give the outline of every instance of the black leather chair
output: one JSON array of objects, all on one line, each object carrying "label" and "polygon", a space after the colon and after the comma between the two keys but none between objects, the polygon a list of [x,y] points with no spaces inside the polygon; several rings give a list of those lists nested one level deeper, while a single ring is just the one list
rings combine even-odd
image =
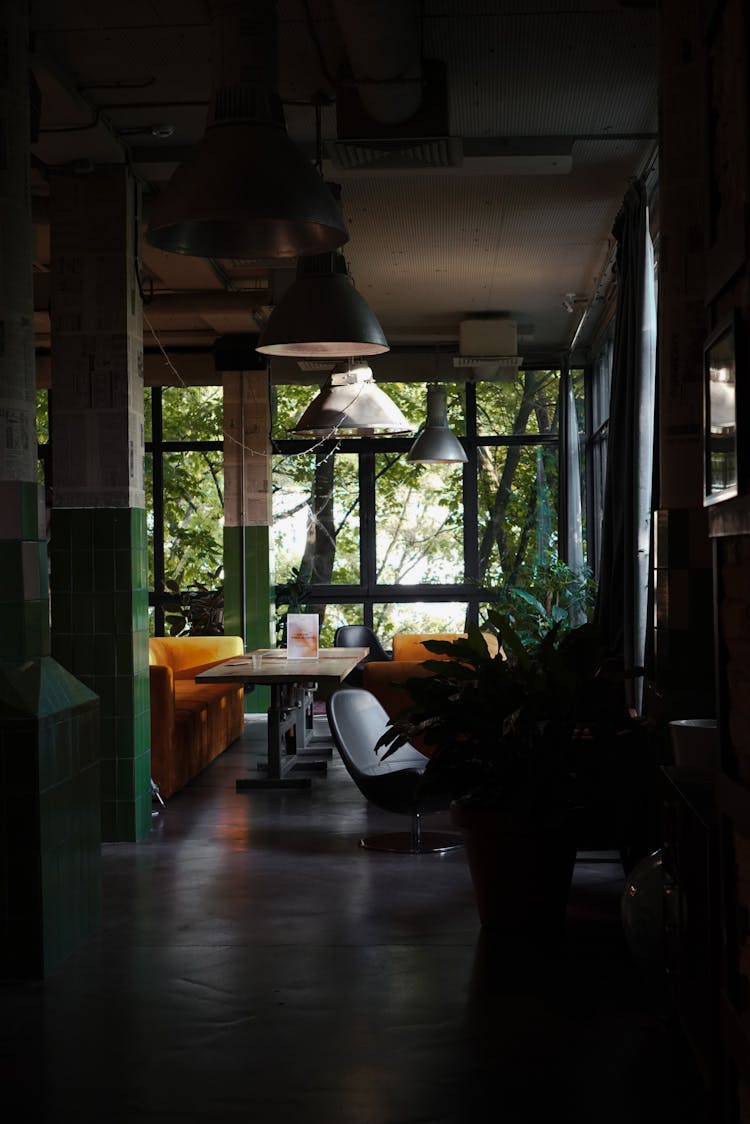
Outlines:
[{"label": "black leather chair", "polygon": [[382,810],[411,816],[410,831],[383,833],[362,838],[359,845],[370,849],[415,854],[447,851],[461,845],[461,837],[457,833],[421,831],[421,814],[448,809],[450,799],[445,793],[421,793],[420,780],[427,763],[425,756],[408,743],[383,760],[384,748],[375,753],[375,744],[388,725],[388,715],[373,694],[361,688],[341,687],[327,699],[328,720],[335,744],[348,772],[364,797]]},{"label": "black leather chair", "polygon": [[365,664],[372,661],[388,661],[392,659],[392,654],[384,649],[376,633],[366,625],[344,625],[337,628],[334,637],[334,647],[350,648],[355,647],[365,647],[369,648],[368,656],[363,660],[351,671],[344,681],[349,685],[358,687],[362,686],[363,678],[362,669]]}]

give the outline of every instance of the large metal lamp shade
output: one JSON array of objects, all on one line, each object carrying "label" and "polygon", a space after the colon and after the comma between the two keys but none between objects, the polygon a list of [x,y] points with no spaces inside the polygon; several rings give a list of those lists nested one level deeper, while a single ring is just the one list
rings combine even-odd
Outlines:
[{"label": "large metal lamp shade", "polygon": [[412,431],[413,427],[392,400],[375,384],[371,368],[358,359],[335,366],[320,392],[309,405],[291,432],[297,435],[321,437],[329,436],[365,436],[402,434]]},{"label": "large metal lamp shade", "polygon": [[259,121],[215,125],[209,128],[185,163],[179,165],[164,192],[155,198],[148,220],[147,241],[161,250],[204,257],[251,257],[284,259],[302,254],[316,254],[341,245],[349,238],[339,206],[322,177],[281,127]]},{"label": "large metal lamp shade", "polygon": [[467,461],[467,455],[459,440],[449,428],[447,416],[447,399],[445,386],[431,385],[427,389],[427,416],[425,426],[418,435],[407,456],[407,461],[414,463],[462,463]]},{"label": "large metal lamp shade", "polygon": [[348,240],[348,232],[337,200],[306,156],[297,148],[281,125],[266,121],[232,121],[211,125],[186,161],[177,168],[163,193],[156,197],[149,213],[147,240],[157,248],[176,253],[216,258],[234,257],[283,259],[303,254],[315,254],[335,248]]},{"label": "large metal lamp shade", "polygon": [[212,88],[206,131],[187,159],[177,167],[163,192],[154,199],[145,236],[150,244],[165,251],[214,258],[282,259],[331,250],[349,240],[340,205],[313,164],[288,136],[278,88],[277,5],[274,0],[211,0],[211,34]]},{"label": "large metal lamp shade", "polygon": [[296,279],[272,313],[260,337],[257,351],[270,355],[342,358],[377,355],[390,349],[378,319],[353,285],[344,255],[339,251],[299,259]]}]

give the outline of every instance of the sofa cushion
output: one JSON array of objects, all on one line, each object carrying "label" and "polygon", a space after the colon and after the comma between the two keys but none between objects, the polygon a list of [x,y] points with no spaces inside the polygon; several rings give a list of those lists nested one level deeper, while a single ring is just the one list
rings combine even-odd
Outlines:
[{"label": "sofa cushion", "polygon": [[243,654],[244,649],[242,638],[238,636],[190,636],[186,637],[149,637],[149,664],[162,664],[172,667],[176,677],[185,678],[193,678],[198,671],[221,661]]},{"label": "sofa cushion", "polygon": [[[467,633],[441,633],[421,634],[401,633],[393,636],[393,661],[419,661],[427,659],[450,659],[447,655],[430,653],[424,646],[424,640],[452,642],[460,637],[465,638]],[[491,654],[497,654],[498,644],[497,638],[494,634],[485,632],[484,636]]]}]

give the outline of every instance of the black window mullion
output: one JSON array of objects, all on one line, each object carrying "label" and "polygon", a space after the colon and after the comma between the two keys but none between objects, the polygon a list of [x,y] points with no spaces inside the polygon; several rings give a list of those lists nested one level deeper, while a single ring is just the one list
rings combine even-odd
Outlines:
[{"label": "black window mullion", "polygon": [[164,607],[163,603],[165,570],[164,549],[164,499],[162,387],[153,387],[151,392],[152,466],[154,582],[155,632],[157,636],[164,634]]},{"label": "black window mullion", "polygon": [[[478,453],[477,430],[476,384],[467,382],[465,391],[466,447],[468,460],[464,466],[462,492],[463,505],[464,577],[465,582],[478,582],[479,573],[478,494]],[[477,624],[477,604],[475,600],[469,603],[469,619],[472,623]]]},{"label": "black window mullion", "polygon": [[375,505],[375,454],[371,452],[362,452],[359,459],[360,542],[360,584],[367,592],[364,602],[364,624],[371,628],[373,623],[373,608],[371,596],[376,580],[376,528]]}]

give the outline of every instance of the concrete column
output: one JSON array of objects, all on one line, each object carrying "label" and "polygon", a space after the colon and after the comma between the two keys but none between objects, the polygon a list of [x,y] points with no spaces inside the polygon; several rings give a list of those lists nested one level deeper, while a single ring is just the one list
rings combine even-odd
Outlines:
[{"label": "concrete column", "polygon": [[[268,377],[263,362],[253,349],[256,337],[241,336],[235,341],[226,336],[216,355],[217,368],[221,370],[224,396],[224,477],[225,501],[224,546],[225,580],[225,633],[243,635],[247,649],[272,646],[273,642],[274,595],[270,563],[270,527],[272,519],[270,412]],[[250,712],[265,713],[270,702],[267,688],[257,688],[246,695],[246,707]]]},{"label": "concrete column", "polygon": [[97,697],[50,657],[49,608],[44,497],[37,483],[32,273],[32,230],[29,189],[29,150],[30,134],[27,6],[15,0],[0,0],[0,621],[0,886],[0,963],[4,977],[43,977],[98,923],[100,912],[100,872],[98,718]]},{"label": "concrete column", "polygon": [[142,325],[135,257],[137,186],[125,165],[100,170],[88,175],[56,174],[51,181],[51,276],[52,399],[51,426],[54,489],[51,539],[52,653],[100,697],[102,740],[101,778],[103,839],[115,841],[139,839],[151,828],[148,648],[148,593],[146,522],[143,479],[144,457]]},{"label": "concrete column", "polygon": [[705,230],[705,172],[696,152],[702,152],[703,91],[702,18],[697,4],[665,0],[661,20],[669,32],[661,37],[659,323],[658,399],[659,405],[659,493],[655,524],[655,679],[666,700],[667,719],[714,714],[713,573],[707,519],[703,504],[702,449],[702,399],[703,345],[707,330],[705,307],[706,257]]}]

